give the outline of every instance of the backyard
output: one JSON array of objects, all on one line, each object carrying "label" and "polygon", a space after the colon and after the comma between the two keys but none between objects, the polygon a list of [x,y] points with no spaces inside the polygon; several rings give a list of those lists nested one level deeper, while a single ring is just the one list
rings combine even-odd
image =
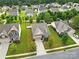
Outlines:
[{"label": "backyard", "polygon": [[[59,36],[55,30],[51,27],[48,28],[49,33],[49,37],[47,42],[46,40],[44,43],[44,45],[46,49],[55,48],[63,46],[62,39],[62,37],[59,37]],[[71,45],[76,43],[67,35],[68,38],[65,45]]]}]

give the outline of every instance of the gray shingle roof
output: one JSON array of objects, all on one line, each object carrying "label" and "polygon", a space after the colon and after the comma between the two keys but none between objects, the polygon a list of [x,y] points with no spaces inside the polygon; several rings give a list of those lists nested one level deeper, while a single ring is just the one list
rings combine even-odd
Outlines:
[{"label": "gray shingle roof", "polygon": [[39,5],[39,10],[41,11],[46,10],[45,6],[42,4]]},{"label": "gray shingle roof", "polygon": [[[48,37],[48,30],[47,29],[48,28],[46,23],[37,23],[32,25],[32,34],[33,34],[33,39],[35,37],[35,35],[37,35],[37,33],[39,33],[38,35],[40,34],[46,38]],[[40,33],[39,33],[40,32]]]},{"label": "gray shingle roof", "polygon": [[56,31],[60,34],[66,31],[70,28],[65,22],[61,21],[55,21]]},{"label": "gray shingle roof", "polygon": [[[13,28],[13,26],[15,26],[15,28],[17,29],[17,31],[15,30],[17,32],[18,35],[17,38],[19,38],[19,23],[16,23],[16,24],[0,24],[0,35],[1,33],[4,33],[5,30],[5,35],[7,33],[7,36],[9,36],[9,38],[11,38],[11,36],[9,35],[11,33],[10,30]],[[18,39],[15,39],[18,40]],[[13,37],[13,36],[12,36]]]},{"label": "gray shingle roof", "polygon": [[26,12],[27,16],[33,16],[34,14],[33,10],[31,9],[26,9]]},{"label": "gray shingle roof", "polygon": [[12,9],[8,11],[9,14],[13,16],[18,16],[19,12],[17,9]]}]

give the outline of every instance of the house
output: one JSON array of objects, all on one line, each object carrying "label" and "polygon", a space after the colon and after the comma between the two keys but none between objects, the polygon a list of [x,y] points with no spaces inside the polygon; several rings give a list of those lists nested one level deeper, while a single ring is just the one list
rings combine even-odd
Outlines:
[{"label": "house", "polygon": [[60,4],[56,3],[51,3],[49,6],[49,8],[53,8],[51,7],[56,8],[60,8],[62,6]]},{"label": "house", "polygon": [[33,11],[37,11],[39,13],[46,12],[46,8],[44,4],[40,4],[38,5],[32,5],[32,7]]},{"label": "house", "polygon": [[26,15],[29,16],[29,17],[34,15],[34,13],[32,9],[27,9],[26,11]]},{"label": "house", "polygon": [[33,11],[37,11],[38,13],[39,5],[32,5],[32,7]]},{"label": "house", "polygon": [[53,8],[53,7],[49,9],[51,12],[59,12],[59,8]]},{"label": "house", "polygon": [[12,9],[8,11],[9,14],[13,16],[19,16],[19,12],[18,9]]},{"label": "house", "polygon": [[69,2],[67,3],[63,5],[62,5],[61,9],[66,10],[72,9],[73,7],[73,3],[71,2]]},{"label": "house", "polygon": [[74,3],[72,2],[68,2],[67,4],[72,7]]},{"label": "house", "polygon": [[49,10],[52,12],[58,12],[61,6],[60,4],[56,3],[51,3],[49,6]]},{"label": "house", "polygon": [[73,3],[71,2],[69,2],[61,6],[60,11],[64,12],[65,11],[73,9]]},{"label": "house", "polygon": [[49,8],[50,4],[46,4],[45,7],[48,8]]},{"label": "house", "polygon": [[65,10],[65,9],[69,9],[71,7],[67,5],[62,5],[62,7],[61,8]]},{"label": "house", "polygon": [[3,11],[7,11],[10,10],[10,6],[3,6],[2,9]]},{"label": "house", "polygon": [[74,5],[73,5],[77,12],[78,10],[79,12],[79,4],[78,3],[74,3]]},{"label": "house", "polygon": [[44,4],[40,4],[38,9],[38,13],[46,12],[46,9]]},{"label": "house", "polygon": [[28,6],[26,5],[24,5],[22,6],[21,7],[22,10],[27,10],[28,8]]},{"label": "house", "polygon": [[7,42],[8,40],[11,41],[16,41],[20,40],[20,36],[21,32],[20,24],[16,23],[17,24],[0,24],[0,42],[6,39],[7,38],[8,38]]},{"label": "house", "polygon": [[18,12],[19,7],[17,6],[12,6],[10,10],[8,11],[7,11],[10,15],[15,16],[19,16],[19,10]]},{"label": "house", "polygon": [[48,38],[48,32],[47,28],[48,30],[47,23],[36,23],[32,25],[32,31],[33,39],[38,39],[39,38],[43,40],[44,38]]},{"label": "house", "polygon": [[61,34],[70,30],[72,28],[65,23],[66,22],[59,20],[61,21],[56,21],[53,23],[50,24],[56,29],[56,31],[60,34]]},{"label": "house", "polygon": [[78,3],[74,3],[73,6],[74,8],[77,4],[78,6]]}]

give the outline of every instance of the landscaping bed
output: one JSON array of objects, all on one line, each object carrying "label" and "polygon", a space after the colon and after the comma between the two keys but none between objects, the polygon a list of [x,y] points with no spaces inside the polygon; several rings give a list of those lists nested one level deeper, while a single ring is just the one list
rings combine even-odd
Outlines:
[{"label": "landscaping bed", "polygon": [[36,51],[36,49],[34,41],[32,40],[32,36],[31,29],[28,29],[26,28],[27,24],[26,23],[22,23],[21,26],[21,32],[22,30],[21,35],[20,43],[16,44],[15,43],[16,47],[13,46],[14,43],[12,43],[9,47],[9,49],[7,55],[12,55],[19,54],[32,52]]},{"label": "landscaping bed", "polygon": [[70,45],[75,44],[75,43],[66,33],[67,38],[64,46],[63,42],[62,37],[58,36],[60,35],[55,31],[55,29],[50,26],[48,29],[49,31],[49,36],[48,41],[44,41],[44,45],[46,49],[48,49],[60,47]]}]

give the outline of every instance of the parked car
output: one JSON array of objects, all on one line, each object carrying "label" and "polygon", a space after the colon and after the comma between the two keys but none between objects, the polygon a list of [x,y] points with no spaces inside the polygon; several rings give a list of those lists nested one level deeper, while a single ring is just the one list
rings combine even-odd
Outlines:
[{"label": "parked car", "polygon": [[79,39],[79,36],[74,33],[73,36],[77,39]]}]

